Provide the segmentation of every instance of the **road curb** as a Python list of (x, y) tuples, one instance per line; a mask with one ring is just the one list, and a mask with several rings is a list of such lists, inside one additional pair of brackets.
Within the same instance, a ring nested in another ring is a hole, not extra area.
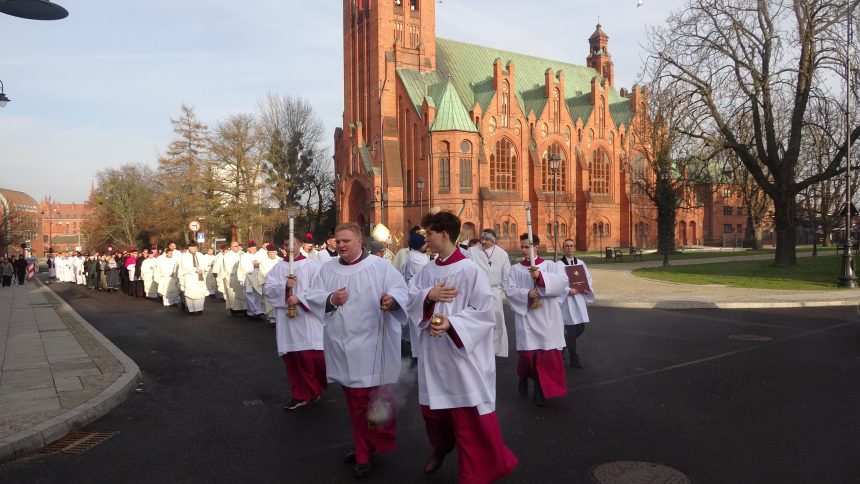
[(136, 387), (141, 375), (138, 365), (84, 319), (68, 304), (40, 281), (38, 281), (40, 291), (58, 304), (57, 311), (72, 317), (121, 363), (124, 369), (120, 377), (96, 396), (80, 405), (41, 423), (0, 440), (0, 462), (11, 460), (40, 449), (103, 416), (124, 402)]
[(592, 307), (624, 308), (629, 309), (671, 309), (675, 310), (692, 309), (768, 309), (791, 308), (838, 307), (854, 306), (858, 305), (858, 300), (818, 301), (779, 301), (739, 302), (723, 302), (683, 300), (639, 301), (598, 300), (588, 305)]

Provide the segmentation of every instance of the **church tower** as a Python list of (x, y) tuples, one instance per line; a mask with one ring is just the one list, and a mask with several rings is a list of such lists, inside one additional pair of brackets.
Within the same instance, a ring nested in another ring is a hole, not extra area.
[(610, 86), (614, 87), (614, 66), (611, 59), (611, 55), (608, 51), (608, 40), (609, 38), (603, 30), (601, 25), (597, 24), (596, 29), (589, 39), (589, 55), (586, 60), (587, 66), (595, 69), (604, 77), (608, 80)]
[[(436, 69), (435, 4), (434, 0), (343, 0), (344, 56), (344, 96), (343, 129), (336, 132), (335, 146), (336, 170), (338, 181), (337, 198), (345, 198), (344, 213), (338, 215), (339, 219), (366, 223), (387, 223), (389, 208), (385, 203), (390, 195), (393, 199), (403, 188), (397, 126), (396, 69), (407, 68), (427, 72)], [(356, 174), (367, 175), (362, 183), (364, 194), (355, 183), (346, 179)]]

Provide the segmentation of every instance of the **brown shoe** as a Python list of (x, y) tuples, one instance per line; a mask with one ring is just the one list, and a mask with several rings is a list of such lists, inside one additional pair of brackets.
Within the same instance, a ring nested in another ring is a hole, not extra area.
[(435, 450), (427, 460), (424, 467), (424, 473), (430, 474), (436, 472), (441, 466), (445, 458), (449, 451), (445, 451)]

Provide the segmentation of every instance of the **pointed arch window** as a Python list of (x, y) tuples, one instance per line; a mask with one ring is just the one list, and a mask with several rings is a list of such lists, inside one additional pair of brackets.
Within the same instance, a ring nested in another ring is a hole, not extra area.
[[(554, 189), (559, 192), (567, 192), (567, 186), (566, 182), (567, 178), (567, 160), (561, 145), (554, 143), (544, 152), (541, 163), (541, 187), (544, 192), (552, 192)], [(561, 158), (557, 173), (553, 173), (550, 160), (554, 156)]]
[(589, 172), (590, 174), (589, 187), (592, 194), (603, 195), (609, 194), (610, 181), (609, 156), (601, 149), (597, 149), (592, 156), (592, 160), (589, 164)]
[(490, 188), (493, 190), (513, 191), (517, 189), (516, 179), (517, 167), (517, 155), (514, 146), (511, 141), (506, 138), (502, 138), (501, 140), (497, 141), (490, 157)]
[(502, 81), (502, 93), (501, 100), (502, 104), (501, 111), (501, 127), (509, 127), (510, 107), (510, 99), (509, 84), (507, 80)]
[(459, 184), (461, 193), (470, 193), (472, 190), (472, 146), (470, 142), (466, 140), (463, 140), (460, 146), (461, 152), (459, 166)]
[(598, 137), (603, 140), (605, 136), (605, 126), (606, 122), (605, 119), (606, 103), (605, 98), (601, 97), (600, 102), (598, 108)]
[(439, 180), (439, 188), (440, 192), (450, 192), (450, 148), (448, 142), (441, 142), (438, 149), (440, 150), (438, 166)]

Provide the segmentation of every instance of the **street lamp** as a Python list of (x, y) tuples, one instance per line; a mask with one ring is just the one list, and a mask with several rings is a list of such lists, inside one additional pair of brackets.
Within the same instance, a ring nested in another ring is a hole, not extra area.
[[(666, 169), (661, 170), (659, 174), (659, 180), (657, 190), (658, 197), (657, 198), (663, 204), (668, 203), (666, 190), (669, 190), (669, 183), (670, 175)], [(660, 235), (658, 227), (658, 238), (662, 243), (661, 249), (663, 258), (662, 265), (665, 267), (669, 266), (669, 248), (671, 239), (667, 238), (665, 234)], [(658, 205), (658, 211), (665, 211), (666, 208)], [(669, 235), (674, 238), (674, 227), (671, 227), (671, 232)], [(663, 214), (664, 224), (668, 224), (668, 220), (665, 220), (665, 216)], [(658, 212), (658, 226), (661, 216)], [(664, 232), (668, 232), (666, 227), (662, 227)]]
[(419, 177), (416, 181), (416, 185), (419, 190), (420, 196), (420, 209), (419, 216), (423, 218), (423, 192), (426, 185), (426, 184), (425, 180), (421, 177)]
[(554, 255), (553, 260), (557, 261), (558, 235), (559, 231), (557, 201), (557, 191), (558, 171), (560, 167), (560, 163), (562, 159), (560, 155), (556, 154), (551, 154), (548, 159), (553, 176), (553, 200), (554, 220), (553, 235)]
[(11, 101), (12, 100), (8, 98), (4, 92), (4, 87), (2, 81), (0, 81), (0, 108), (4, 107), (8, 104), (7, 103)]
[(851, 171), (850, 152), (851, 148), (850, 105), (851, 86), (850, 49), (852, 37), (851, 26), (852, 19), (851, 14), (851, 5), (849, 1), (847, 14), (846, 73), (846, 111), (845, 115), (846, 121), (846, 179), (845, 228), (844, 249), (842, 259), (842, 274), (839, 278), (838, 287), (851, 288), (858, 287), (853, 267), (852, 240), (851, 236), (853, 209), (851, 187)]
[(0, 13), (4, 13), (9, 15), (27, 19), (38, 20), (58, 20), (68, 17), (68, 11), (59, 5), (46, 0), (0, 0)]

